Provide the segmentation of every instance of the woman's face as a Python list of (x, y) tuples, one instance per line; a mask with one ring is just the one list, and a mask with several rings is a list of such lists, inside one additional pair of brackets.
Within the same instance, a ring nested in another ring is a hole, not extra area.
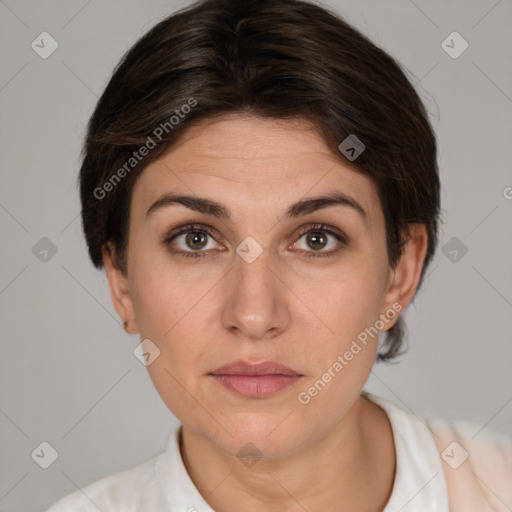
[[(357, 400), (374, 362), (378, 338), (375, 332), (389, 329), (414, 293), (418, 272), (411, 259), (392, 272), (388, 264), (383, 213), (374, 183), (332, 155), (319, 135), (305, 122), (229, 116), (190, 128), (170, 152), (147, 167), (134, 187), (131, 204), (126, 278), (106, 262), (116, 309), (144, 341), (150, 354), (149, 374), (162, 399), (186, 429), (234, 455), (249, 442), (267, 457), (281, 457), (326, 436), (348, 413)], [(226, 375), (218, 367), (239, 361), (254, 363), (273, 361), (291, 369), (296, 375), (278, 376), (279, 370), (266, 369), (266, 376)], [(172, 201), (171, 195), (190, 196), (187, 205)], [(199, 206), (198, 199), (216, 203), (216, 207)], [(182, 225), (199, 224), (178, 235)], [(324, 196), (337, 196), (339, 201), (319, 201)]]

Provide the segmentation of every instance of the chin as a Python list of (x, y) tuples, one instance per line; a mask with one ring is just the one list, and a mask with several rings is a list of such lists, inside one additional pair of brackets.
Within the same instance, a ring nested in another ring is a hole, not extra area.
[(307, 433), (302, 422), (300, 431), (296, 428), (297, 420), (293, 419), (293, 413), (286, 418), (286, 414), (268, 415), (249, 413), (245, 418), (239, 417), (230, 422), (227, 434), (222, 428), (216, 428), (214, 432), (208, 432), (207, 437), (220, 448), (231, 455), (243, 458), (247, 457), (251, 458), (256, 457), (270, 459), (279, 459), (291, 455), (307, 442)]

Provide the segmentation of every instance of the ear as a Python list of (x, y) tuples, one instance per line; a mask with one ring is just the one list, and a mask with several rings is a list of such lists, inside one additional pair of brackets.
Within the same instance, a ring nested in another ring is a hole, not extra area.
[(109, 283), (111, 298), (115, 309), (122, 320), (125, 324), (125, 330), (130, 334), (136, 334), (138, 330), (135, 319), (135, 314), (133, 304), (128, 285), (127, 275), (118, 267), (116, 255), (114, 247), (110, 244), (104, 247), (102, 252), (103, 258), (103, 262)]
[[(391, 308), (397, 310), (397, 304), (402, 307), (398, 311), (403, 311), (413, 299), (419, 283), (428, 245), (428, 237), (425, 224), (409, 224), (407, 234), (407, 241), (405, 245), (401, 256), (395, 267), (391, 272), (384, 300), (385, 312)], [(396, 322), (397, 316), (394, 320), (389, 322), (384, 330), (390, 329)]]

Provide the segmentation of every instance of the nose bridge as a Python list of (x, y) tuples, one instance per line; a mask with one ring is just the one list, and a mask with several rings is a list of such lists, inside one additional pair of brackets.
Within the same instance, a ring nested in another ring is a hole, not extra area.
[(234, 269), (235, 291), (243, 296), (263, 299), (267, 303), (272, 300), (273, 291), (272, 274), (270, 267), (271, 261), (269, 248), (265, 248), (253, 239), (246, 239), (237, 248), (237, 255), (234, 262)]
[(263, 338), (270, 331), (282, 330), (286, 319), (286, 307), (279, 281), (275, 278), (269, 249), (262, 247), (255, 239), (247, 238), (237, 248), (237, 252), (229, 283), (229, 292), (230, 298), (227, 302), (224, 318), (226, 328), (238, 330), (251, 339)]

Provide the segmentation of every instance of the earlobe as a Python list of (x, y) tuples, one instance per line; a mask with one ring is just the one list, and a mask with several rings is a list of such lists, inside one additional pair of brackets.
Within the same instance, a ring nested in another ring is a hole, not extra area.
[(111, 297), (114, 307), (123, 322), (123, 327), (129, 334), (136, 334), (138, 331), (136, 324), (133, 304), (128, 285), (128, 280), (127, 276), (118, 266), (116, 262), (116, 256), (115, 249), (111, 243), (103, 247), (103, 261), (105, 270), (108, 278)]
[(393, 308), (398, 304), (401, 306), (400, 311), (405, 310), (408, 305), (413, 299), (419, 284), (428, 245), (428, 237), (425, 224), (410, 224), (408, 227), (408, 237), (401, 256), (396, 266), (392, 271), (387, 290), (384, 303), (386, 308)]

